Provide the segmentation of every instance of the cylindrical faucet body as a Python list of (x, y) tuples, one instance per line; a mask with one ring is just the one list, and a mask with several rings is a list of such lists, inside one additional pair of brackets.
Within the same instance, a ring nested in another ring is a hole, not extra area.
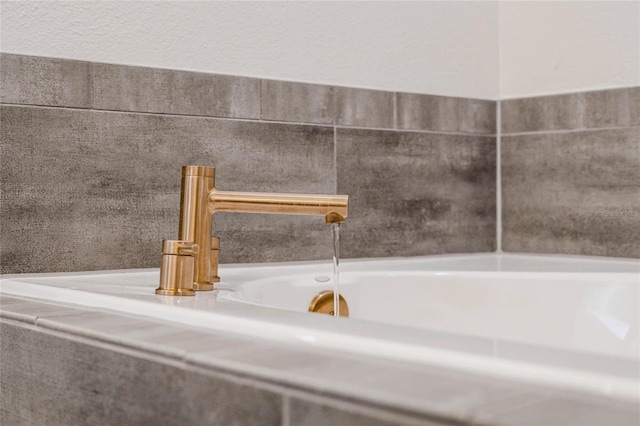
[(213, 190), (215, 181), (215, 169), (211, 167), (191, 166), (184, 166), (182, 170), (181, 205), (181, 211), (179, 227), (179, 239), (185, 241), (191, 241), (198, 245), (200, 249), (195, 256), (195, 270), (193, 286), (194, 290), (213, 290), (213, 282), (219, 281), (219, 277), (210, 277), (212, 218), (213, 210), (209, 198), (209, 193)]

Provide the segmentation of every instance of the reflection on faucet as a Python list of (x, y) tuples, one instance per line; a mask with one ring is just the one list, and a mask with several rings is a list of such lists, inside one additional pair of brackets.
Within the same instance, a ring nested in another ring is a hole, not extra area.
[(218, 268), (219, 239), (212, 236), (213, 213), (221, 211), (284, 214), (320, 215), (324, 217), (327, 224), (343, 222), (348, 215), (348, 197), (343, 195), (328, 195), (255, 193), (219, 191), (215, 188), (215, 169), (210, 167), (192, 166), (183, 166), (179, 232), (178, 240), (163, 240), (162, 260), (160, 285), (155, 293), (163, 295), (193, 295), (195, 290), (213, 290), (214, 283), (219, 281)]

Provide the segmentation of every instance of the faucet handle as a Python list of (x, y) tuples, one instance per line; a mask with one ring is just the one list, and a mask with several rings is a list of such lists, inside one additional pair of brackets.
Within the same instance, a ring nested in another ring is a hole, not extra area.
[(196, 294), (193, 289), (195, 254), (199, 254), (199, 246), (193, 242), (178, 240), (163, 240), (162, 251), (162, 262), (160, 274), (160, 286), (156, 290), (156, 294), (162, 295), (181, 296), (192, 296)]
[[(180, 242), (178, 245), (177, 250), (177, 254), (182, 255), (190, 255), (192, 256), (199, 253), (199, 247), (197, 244), (189, 242)], [(163, 253), (164, 255), (164, 251), (163, 249)]]

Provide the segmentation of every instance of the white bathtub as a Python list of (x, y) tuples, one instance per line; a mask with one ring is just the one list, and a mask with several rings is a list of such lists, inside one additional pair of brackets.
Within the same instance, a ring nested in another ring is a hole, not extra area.
[(311, 300), (319, 291), (332, 289), (332, 282), (322, 282), (332, 276), (330, 262), (259, 265), (223, 265), (220, 269), (221, 283), (219, 291), (199, 293), (194, 297), (162, 297), (154, 294), (159, 275), (157, 270), (4, 276), (1, 285), (1, 293), (120, 311), (192, 325), (302, 345), (311, 345), (384, 358), (410, 361), (487, 375), (639, 402), (640, 262), (631, 260), (607, 260), (592, 258), (508, 255), (461, 255), (403, 259), (346, 261), (341, 264), (341, 292), (349, 304), (350, 319), (336, 318), (306, 312)]

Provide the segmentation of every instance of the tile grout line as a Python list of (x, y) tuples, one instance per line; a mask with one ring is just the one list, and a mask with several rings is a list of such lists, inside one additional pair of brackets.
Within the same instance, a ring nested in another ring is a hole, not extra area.
[(290, 397), (287, 395), (283, 393), (282, 396), (282, 412), (281, 425), (284, 426), (290, 426)]
[(225, 120), (238, 122), (257, 123), (266, 123), (290, 125), (344, 129), (394, 132), (398, 133), (402, 132), (407, 133), (427, 134), (460, 136), (479, 137), (495, 137), (495, 134), (455, 132), (448, 132), (428, 130), (412, 129), (403, 129), (368, 127), (338, 125), (327, 123), (317, 123), (269, 120), (257, 118), (217, 117), (213, 116), (195, 115), (155, 112), (128, 111), (75, 107), (23, 104), (0, 102), (0, 106), (18, 107), (27, 108), (60, 109), (61, 110), (102, 112), (116, 114), (134, 114), (141, 115), (162, 116), (180, 118), (186, 117), (200, 119)]
[[(495, 183), (496, 195), (496, 253), (502, 253), (502, 187), (501, 176), (502, 172), (501, 151), (502, 123), (502, 100), (500, 95), (502, 74), (501, 73), (501, 65), (502, 51), (500, 42), (501, 38), (501, 29), (499, 24), (497, 31), (498, 39), (498, 85), (496, 105), (496, 179)], [(498, 2), (498, 21), (501, 22), (502, 16), (502, 7), (500, 2)], [(493, 347), (494, 357), (496, 350), (494, 340)]]
[(263, 122), (263, 102), (264, 98), (263, 94), (264, 90), (264, 79), (260, 79), (259, 82), (260, 86), (259, 103), (259, 120)]
[(501, 143), (502, 129), (501, 111), (502, 105), (499, 99), (496, 104), (496, 253), (502, 253), (502, 190), (501, 171), (502, 167), (501, 156)]
[(95, 89), (95, 67), (93, 63), (90, 63), (89, 68), (89, 74), (90, 96), (91, 96), (90, 103), (90, 109), (94, 109), (95, 107), (96, 90)]
[(398, 129), (398, 123), (397, 125), (398, 119), (397, 99), (397, 92), (393, 92), (393, 127), (394, 129)]

